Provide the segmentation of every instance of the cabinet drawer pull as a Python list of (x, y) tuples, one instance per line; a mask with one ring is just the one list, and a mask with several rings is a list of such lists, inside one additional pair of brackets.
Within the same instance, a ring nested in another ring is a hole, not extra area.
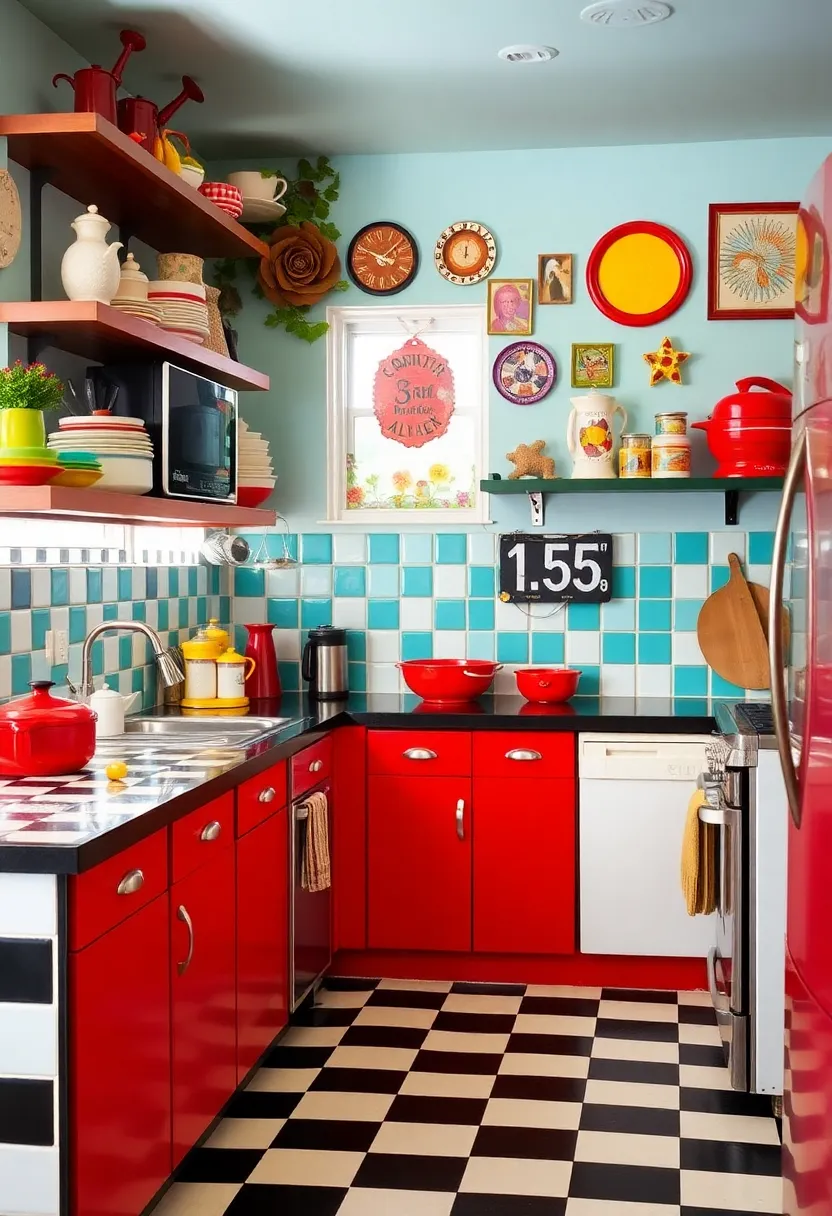
[(275, 798), (276, 790), (272, 787), (266, 787), (258, 794), (258, 801), (262, 803), (270, 803)]
[(460, 798), (457, 802), (455, 819), (456, 817), (456, 829), (457, 835), (460, 840), (464, 840), (465, 836), (464, 825), (464, 800)]
[(139, 891), (145, 883), (144, 875), (142, 869), (133, 869), (125, 874), (117, 886), (117, 895), (130, 895)]
[(403, 752), (403, 756), (408, 759), (422, 761), (433, 760), (437, 758), (437, 754), (433, 751), (427, 748), (414, 747), (407, 749)]
[(217, 821), (213, 821), (204, 826), (199, 838), (203, 841), (208, 842), (214, 841), (219, 838), (221, 831), (221, 824)]
[(188, 951), (185, 961), (177, 963), (177, 972), (179, 976), (184, 975), (192, 962), (194, 950), (194, 930), (191, 918), (187, 910), (184, 905), (180, 905), (177, 910), (177, 918), (186, 925), (189, 935)]
[(315, 773), (320, 771), (323, 767), (323, 761), (319, 759), (312, 761), (309, 765), (309, 771)]
[(517, 761), (533, 761), (542, 760), (542, 754), (536, 750), (524, 749), (514, 749), (509, 751), (505, 755), (506, 759)]

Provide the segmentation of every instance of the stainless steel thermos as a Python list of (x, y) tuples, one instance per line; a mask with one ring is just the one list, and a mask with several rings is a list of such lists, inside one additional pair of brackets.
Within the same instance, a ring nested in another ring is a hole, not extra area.
[(348, 695), (348, 667), (346, 633), (344, 629), (326, 625), (311, 630), (302, 655), (302, 677), (309, 683), (308, 693), (311, 698), (317, 700), (343, 699)]

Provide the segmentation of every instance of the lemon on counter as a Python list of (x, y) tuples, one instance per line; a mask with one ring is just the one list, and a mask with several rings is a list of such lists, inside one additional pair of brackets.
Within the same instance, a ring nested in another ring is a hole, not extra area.
[(105, 774), (109, 780), (114, 781), (120, 780), (127, 776), (128, 772), (128, 767), (126, 763), (122, 761), (114, 761), (107, 765), (105, 769)]

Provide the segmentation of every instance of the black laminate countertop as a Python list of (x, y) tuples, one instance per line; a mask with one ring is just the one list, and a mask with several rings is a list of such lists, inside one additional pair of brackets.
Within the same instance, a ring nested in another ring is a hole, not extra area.
[[(313, 705), (297, 697), (284, 697), (281, 702), (259, 703), (253, 712), (286, 719), (281, 727), (265, 738), (246, 744), (229, 737), (195, 738), (184, 747), (161, 742), (159, 736), (132, 734), (102, 741), (87, 769), (71, 776), (39, 778), (5, 778), (0, 781), (0, 871), (69, 874), (83, 872), (233, 788), (339, 726), (360, 724), (377, 729), (414, 729), (516, 730), (664, 734), (706, 734), (714, 731), (713, 704), (699, 699), (613, 698), (578, 697), (566, 704), (547, 707), (529, 704), (517, 696), (491, 696), (463, 706), (428, 707), (410, 694), (357, 694), (345, 701)], [(129, 775), (121, 782), (108, 781), (104, 769), (117, 758), (126, 761)]]

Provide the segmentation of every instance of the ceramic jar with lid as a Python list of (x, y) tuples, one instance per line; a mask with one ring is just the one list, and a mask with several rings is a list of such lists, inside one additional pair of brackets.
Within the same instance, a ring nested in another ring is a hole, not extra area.
[(651, 478), (651, 436), (647, 434), (628, 433), (621, 436), (621, 447), (619, 451), (619, 478), (624, 479), (638, 479)]
[(653, 438), (651, 451), (652, 457), (652, 478), (689, 478), (691, 474), (691, 446), (689, 437), (685, 434), (670, 434), (658, 434)]
[(69, 300), (94, 301), (109, 304), (116, 294), (120, 281), (120, 268), (118, 260), (118, 251), (122, 246), (121, 242), (107, 243), (105, 238), (112, 225), (106, 218), (99, 214), (96, 205), (90, 205), (86, 212), (76, 217), (71, 225), (76, 235), (75, 241), (64, 253), (61, 264), (61, 277), (63, 286)]
[(205, 630), (200, 630), (193, 638), (181, 644), (185, 669), (185, 692), (181, 705), (190, 708), (205, 708), (205, 702), (213, 702), (217, 696), (217, 660), (220, 654), (220, 648), (215, 639), (208, 636)]
[(124, 301), (146, 303), (148, 290), (148, 276), (141, 271), (141, 266), (135, 259), (133, 253), (128, 253), (124, 262), (121, 267), (119, 287), (114, 298)]
[(220, 655), (230, 647), (230, 639), (228, 631), (221, 627), (220, 623), (218, 618), (209, 618), (208, 626), (204, 630), (205, 636), (215, 642), (219, 649)]
[(245, 691), (245, 680), (254, 671), (256, 664), (253, 658), (240, 655), (232, 646), (217, 658), (217, 698), (230, 708), (249, 704)]
[(682, 435), (687, 434), (687, 413), (683, 411), (659, 413), (655, 414), (655, 432), (656, 436), (669, 434)]

